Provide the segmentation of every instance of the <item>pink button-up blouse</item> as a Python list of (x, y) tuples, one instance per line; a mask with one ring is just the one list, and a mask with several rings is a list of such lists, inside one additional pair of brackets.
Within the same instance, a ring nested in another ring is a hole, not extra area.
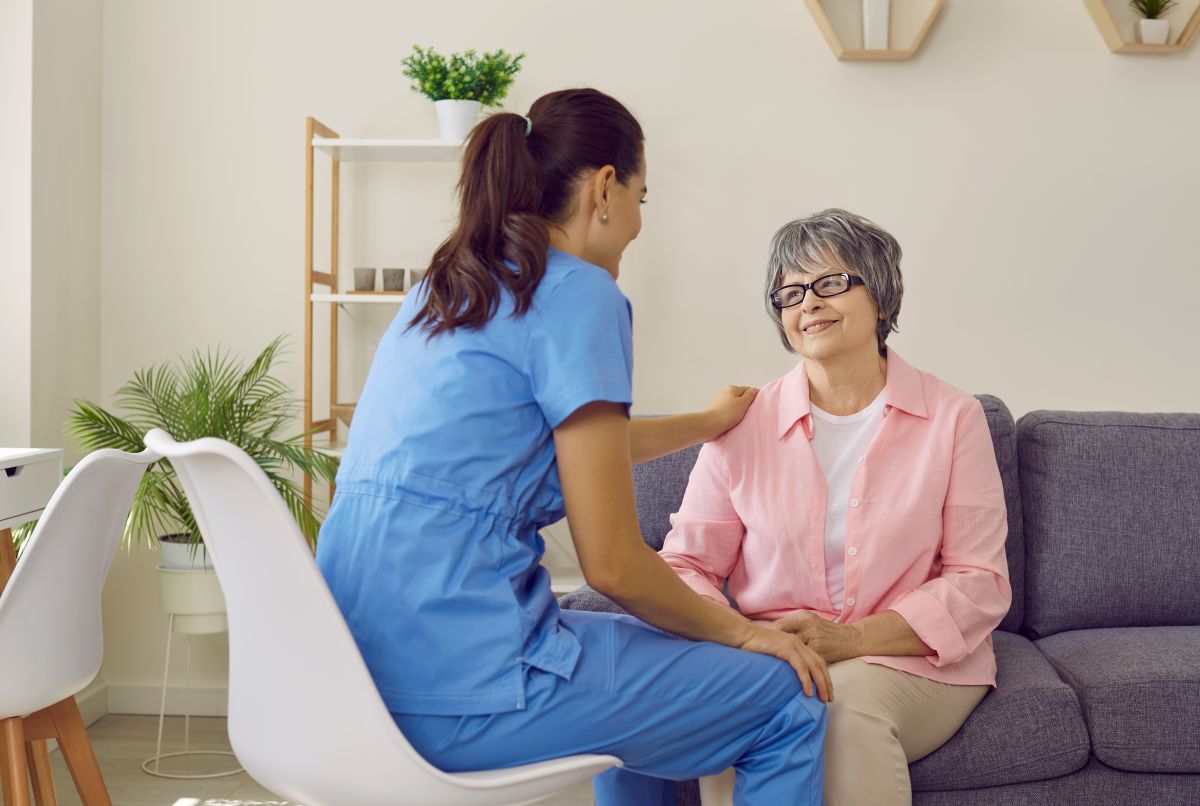
[(923, 657), (868, 656), (862, 660), (949, 684), (994, 685), (996, 669), (990, 634), (1007, 612), (1011, 599), (1005, 552), (1007, 521), (1003, 489), (987, 423), (978, 400), (905, 363), (893, 350), (888, 350), (884, 419), (855, 472), (847, 508), (843, 612), (835, 612), (827, 589), (825, 561), (826, 484), (813, 449), (808, 380), (804, 364), (762, 388), (742, 423), (702, 449), (660, 554), (696, 592), (727, 604), (722, 584), (745, 617), (769, 621), (802, 610), (847, 623), (890, 609), (900, 614), (934, 654)]

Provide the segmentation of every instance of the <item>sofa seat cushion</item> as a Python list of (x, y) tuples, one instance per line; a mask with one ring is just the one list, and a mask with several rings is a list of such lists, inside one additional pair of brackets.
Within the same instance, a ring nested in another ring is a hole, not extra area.
[(1040, 780), (1069, 774), (1083, 768), (1089, 757), (1089, 739), (1074, 691), (1058, 675), (1048, 661), (1027, 638), (1000, 630), (992, 634), (997, 664), (997, 686), (983, 700), (954, 737), (935, 752), (909, 766), (913, 791), (935, 791), (977, 788)]
[(1078, 696), (1090, 735), (1094, 755), (1110, 767), (1135, 772), (1200, 773), (1200, 627), (1157, 627), (1083, 630), (1061, 633), (1035, 642)]

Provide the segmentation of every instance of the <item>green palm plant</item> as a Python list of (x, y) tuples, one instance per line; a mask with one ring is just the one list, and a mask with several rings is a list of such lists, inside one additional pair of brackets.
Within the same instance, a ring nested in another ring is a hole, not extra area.
[[(85, 451), (110, 448), (136, 453), (144, 449), (143, 435), (152, 428), (160, 428), (181, 441), (210, 437), (225, 439), (243, 449), (265, 472), (285, 502), (310, 544), (314, 547), (323, 514), (306, 498), (291, 474), (296, 469), (318, 481), (332, 481), (337, 471), (337, 459), (304, 446), (304, 433), (286, 437), (281, 434), (293, 422), (299, 407), (289, 388), (269, 373), (282, 348), (281, 336), (272, 341), (247, 367), (221, 349), (195, 354), (174, 364), (165, 363), (140, 370), (116, 394), (117, 403), (126, 412), (123, 417), (87, 400), (76, 400), (66, 423), (67, 431)], [(136, 491), (124, 536), (126, 549), (140, 543), (152, 544), (159, 537), (177, 535), (195, 547), (201, 543), (199, 528), (175, 472), (166, 459), (151, 465)], [(23, 537), (32, 529), (27, 524)]]

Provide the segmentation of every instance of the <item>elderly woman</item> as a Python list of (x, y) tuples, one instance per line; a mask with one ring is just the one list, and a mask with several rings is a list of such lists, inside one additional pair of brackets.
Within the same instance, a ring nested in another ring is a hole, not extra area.
[[(910, 804), (908, 766), (950, 739), (996, 681), (991, 634), (1007, 611), (1011, 597), (1005, 554), (1006, 512), (999, 472), (982, 408), (974, 398), (907, 364), (885, 341), (895, 329), (902, 296), (901, 249), (893, 236), (861, 216), (830, 209), (780, 228), (773, 240), (767, 278), (768, 309), (785, 347), (804, 358), (792, 371), (762, 388), (741, 425), (703, 447), (661, 554), (694, 591), (801, 637), (828, 662), (833, 688), (825, 746), (824, 791), (829, 806)], [(731, 772), (701, 782), (706, 804), (723, 801), (734, 780)]]

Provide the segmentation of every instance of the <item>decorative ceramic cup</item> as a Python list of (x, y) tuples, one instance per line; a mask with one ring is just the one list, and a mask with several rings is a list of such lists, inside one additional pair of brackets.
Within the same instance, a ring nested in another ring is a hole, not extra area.
[(402, 268), (383, 268), (382, 273), (383, 291), (388, 292), (402, 292), (406, 290), (405, 283), (405, 279), (407, 270)]
[(374, 291), (376, 287), (376, 268), (354, 268), (354, 290), (359, 291)]

